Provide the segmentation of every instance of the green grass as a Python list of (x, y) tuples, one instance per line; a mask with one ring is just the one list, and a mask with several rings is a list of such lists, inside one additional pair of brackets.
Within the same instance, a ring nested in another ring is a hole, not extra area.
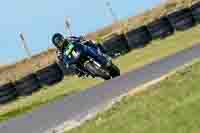
[(113, 106), (114, 107), (106, 112), (100, 114), (94, 119), (87, 122), (80, 127), (67, 132), (65, 133), (130, 133), (200, 133), (200, 103), (200, 89), (199, 85), (200, 81), (200, 60), (194, 64), (190, 66), (186, 67), (186, 69), (178, 70), (178, 72), (157, 84), (152, 86), (147, 90), (140, 93), (135, 96), (129, 96), (125, 97), (122, 101)]
[[(133, 70), (159, 59), (177, 52), (190, 47), (197, 44), (197, 42), (200, 42), (199, 38), (200, 34), (199, 30), (200, 26), (197, 26), (185, 32), (178, 32), (172, 36), (169, 37), (163, 40), (156, 40), (150, 43), (147, 47), (135, 50), (125, 55), (120, 57), (114, 61), (120, 68), (122, 72), (122, 73), (127, 72), (131, 70)], [(35, 93), (31, 96), (25, 97), (21, 97), (15, 101), (7, 104), (3, 105), (0, 106), (0, 121), (3, 121), (20, 114), (30, 111), (34, 108), (38, 107), (43, 104), (54, 101), (54, 100), (70, 94), (73, 93), (85, 90), (89, 87), (96, 85), (103, 82), (102, 80), (92, 79), (80, 79), (76, 77), (65, 77), (64, 81), (54, 86), (48, 87), (46, 87), (40, 91)]]

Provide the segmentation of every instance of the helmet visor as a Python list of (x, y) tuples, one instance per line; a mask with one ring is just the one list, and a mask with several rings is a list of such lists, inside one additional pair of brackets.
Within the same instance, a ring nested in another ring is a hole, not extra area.
[(63, 43), (63, 41), (64, 39), (60, 37), (56, 37), (58, 38), (55, 38), (55, 43), (57, 46), (58, 47), (62, 47)]

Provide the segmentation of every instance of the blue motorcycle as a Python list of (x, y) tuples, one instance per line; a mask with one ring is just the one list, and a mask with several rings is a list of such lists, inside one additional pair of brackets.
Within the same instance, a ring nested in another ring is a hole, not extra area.
[[(99, 47), (95, 47), (84, 45), (83, 46), (85, 47), (79, 48), (76, 47), (72, 44), (70, 44), (65, 52), (66, 55), (69, 56), (75, 60), (76, 60), (76, 65), (80, 66), (76, 68), (79, 70), (77, 71), (83, 72), (85, 77), (92, 76), (93, 78), (98, 77), (99, 77), (105, 80), (108, 80), (115, 77), (120, 76), (120, 69), (113, 63), (111, 58), (109, 56), (102, 52), (102, 51)], [(83, 41), (82, 43), (84, 43)], [(83, 69), (80, 69), (81, 68)]]

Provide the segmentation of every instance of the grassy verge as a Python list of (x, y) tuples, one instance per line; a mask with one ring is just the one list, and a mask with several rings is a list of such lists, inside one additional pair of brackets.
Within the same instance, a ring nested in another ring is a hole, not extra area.
[(194, 64), (192, 66), (188, 66), (186, 69), (180, 70), (176, 73), (168, 78), (155, 85), (151, 86), (148, 90), (138, 94), (135, 96), (129, 96), (125, 97), (122, 101), (113, 106), (113, 108), (108, 111), (98, 115), (95, 119), (87, 122), (80, 127), (65, 133), (108, 133), (112, 132), (117, 133), (162, 133), (198, 133), (200, 130), (200, 121), (199, 117), (200, 107), (199, 103), (200, 99), (200, 91), (199, 86), (200, 78), (200, 60)]
[[(200, 34), (199, 30), (200, 26), (198, 26), (184, 32), (178, 32), (173, 36), (167, 38), (163, 40), (156, 40), (151, 43), (147, 47), (135, 50), (134, 50), (128, 54), (120, 57), (114, 61), (121, 69), (123, 73), (132, 70), (136, 69), (146, 64), (151, 63), (151, 62), (172, 54), (197, 44), (200, 40), (199, 38)], [(90, 87), (103, 82), (102, 80), (90, 79), (81, 79), (74, 77), (65, 77), (65, 80), (61, 83), (55, 86), (50, 87), (46, 87), (40, 91), (28, 97), (21, 97), (17, 100), (11, 103), (6, 104), (0, 106), (0, 121), (7, 120), (7, 119), (26, 112), (30, 111), (34, 108), (39, 106), (40, 105), (54, 100), (70, 94), (75, 92), (82, 91)]]

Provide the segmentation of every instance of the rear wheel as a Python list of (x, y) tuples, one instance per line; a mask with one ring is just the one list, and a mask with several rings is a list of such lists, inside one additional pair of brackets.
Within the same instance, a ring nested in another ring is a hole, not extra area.
[(109, 73), (104, 70), (100, 68), (95, 64), (91, 62), (90, 62), (86, 64), (85, 67), (92, 75), (92, 76), (104, 78), (102, 79), (107, 80), (111, 79), (111, 77)]

